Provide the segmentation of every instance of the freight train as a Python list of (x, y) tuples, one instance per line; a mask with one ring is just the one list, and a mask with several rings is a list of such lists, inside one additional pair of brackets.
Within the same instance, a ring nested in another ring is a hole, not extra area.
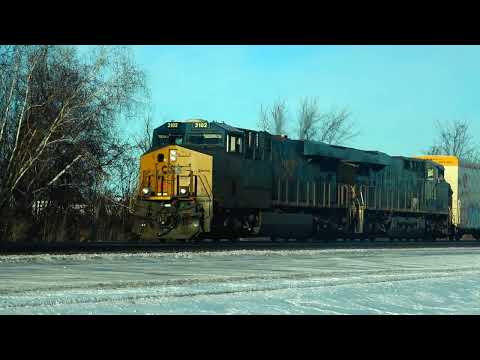
[(141, 156), (138, 195), (134, 206), (135, 222), (133, 230), (139, 241), (195, 241), (206, 238), (214, 239), (227, 238), (233, 241), (245, 237), (269, 237), (274, 241), (278, 239), (318, 239), (326, 241), (339, 238), (350, 239), (401, 238), (434, 240), (438, 238), (457, 240), (466, 232), (480, 239), (480, 182), (475, 183), (476, 190), (467, 195), (476, 199), (468, 204), (477, 214), (468, 222), (460, 220), (459, 187), (450, 185), (459, 178), (446, 163), (451, 162), (458, 168), (458, 159), (451, 157), (417, 157), (390, 156), (382, 152), (361, 150), (314, 141), (294, 140), (267, 132), (234, 127), (225, 123), (195, 119), (186, 121), (168, 122), (153, 130), (152, 148)]

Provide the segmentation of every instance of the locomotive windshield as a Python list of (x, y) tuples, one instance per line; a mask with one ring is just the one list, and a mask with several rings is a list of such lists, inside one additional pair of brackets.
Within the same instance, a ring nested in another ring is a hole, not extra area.
[(153, 140), (153, 147), (163, 146), (168, 145), (175, 145), (173, 144), (179, 145), (183, 144), (183, 135), (175, 134), (176, 135), (168, 134), (158, 134)]
[(202, 134), (193, 134), (188, 136), (188, 141), (186, 142), (190, 144), (203, 145), (221, 145), (223, 142), (222, 134), (214, 133), (204, 133)]

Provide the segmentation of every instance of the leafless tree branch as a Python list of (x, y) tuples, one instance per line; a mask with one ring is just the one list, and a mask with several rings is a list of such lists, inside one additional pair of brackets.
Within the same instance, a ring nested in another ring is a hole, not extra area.
[(426, 150), (426, 153), (432, 155), (453, 155), (469, 162), (476, 162), (480, 161), (479, 144), (475, 140), (471, 126), (469, 122), (465, 120), (454, 120), (443, 122), (437, 121), (436, 124), (437, 133), (432, 145)]
[(276, 135), (282, 135), (286, 133), (287, 117), (287, 109), (285, 100), (279, 99), (273, 104), (271, 110), (270, 108), (270, 113), (273, 124), (273, 129)]
[(318, 140), (330, 144), (345, 145), (359, 135), (359, 131), (355, 129), (356, 125), (351, 118), (351, 114), (347, 109), (343, 108), (344, 109), (334, 110), (330, 112), (321, 114), (319, 122), (320, 132)]
[(316, 98), (308, 99), (310, 98), (305, 98), (301, 101), (300, 105), (298, 117), (298, 138), (301, 140), (314, 140), (318, 135), (318, 125), (322, 118), (321, 114), (318, 107), (318, 102)]
[(139, 150), (143, 153), (147, 152), (152, 146), (153, 121), (151, 114), (148, 114), (143, 121), (142, 127), (139, 134), (134, 135), (134, 144), (138, 150)]
[(270, 132), (271, 131), (271, 127), (272, 125), (269, 116), (269, 112), (268, 107), (264, 107), (262, 104), (260, 107), (260, 112), (259, 116), (258, 125), (259, 130), (264, 131)]
[(0, 46), (0, 169), (0, 213), (12, 204), (31, 204), (36, 196), (60, 200), (53, 189), (59, 187), (67, 189), (69, 184), (71, 191), (63, 194), (69, 194), (81, 191), (78, 196), (89, 196), (110, 185), (105, 183), (114, 178), (116, 161), (132, 150), (117, 132), (118, 120), (124, 116), (132, 116), (141, 105), (137, 95), (145, 89), (143, 72), (138, 68), (127, 49), (119, 47), (95, 47), (87, 57), (80, 58), (75, 48), (66, 46)]

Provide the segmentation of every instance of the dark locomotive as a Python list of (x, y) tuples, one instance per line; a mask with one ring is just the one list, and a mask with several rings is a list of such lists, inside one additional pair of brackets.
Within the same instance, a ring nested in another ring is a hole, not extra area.
[(459, 232), (451, 221), (452, 189), (445, 179), (443, 166), (429, 160), (388, 155), (377, 151), (366, 151), (312, 141), (293, 140), (266, 132), (232, 127), (224, 123), (194, 120), (183, 122), (169, 122), (155, 129), (153, 135), (153, 147), (141, 157), (139, 193), (135, 208), (137, 219), (134, 229), (140, 240), (186, 240), (251, 237), (267, 236), (273, 239), (327, 239), (341, 238), (372, 239), (377, 237), (430, 239), (443, 238), (458, 238)]

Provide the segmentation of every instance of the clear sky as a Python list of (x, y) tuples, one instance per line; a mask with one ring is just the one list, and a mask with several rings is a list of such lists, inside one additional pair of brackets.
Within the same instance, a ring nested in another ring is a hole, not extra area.
[[(382, 151), (392, 155), (417, 155), (430, 144), (434, 135), (434, 120), (466, 119), (471, 121), (476, 134), (480, 134), (480, 46), (257, 46), (133, 46), (136, 60), (147, 71), (152, 97), (153, 114), (156, 126), (168, 120), (181, 120), (190, 118), (223, 121), (238, 127), (256, 128), (260, 104), (270, 104), (280, 97), (286, 100), (291, 121), (296, 118), (298, 103), (303, 96), (317, 97), (321, 106), (326, 110), (336, 107), (348, 107), (362, 134), (349, 146)], [(139, 124), (131, 124), (134, 129)]]

